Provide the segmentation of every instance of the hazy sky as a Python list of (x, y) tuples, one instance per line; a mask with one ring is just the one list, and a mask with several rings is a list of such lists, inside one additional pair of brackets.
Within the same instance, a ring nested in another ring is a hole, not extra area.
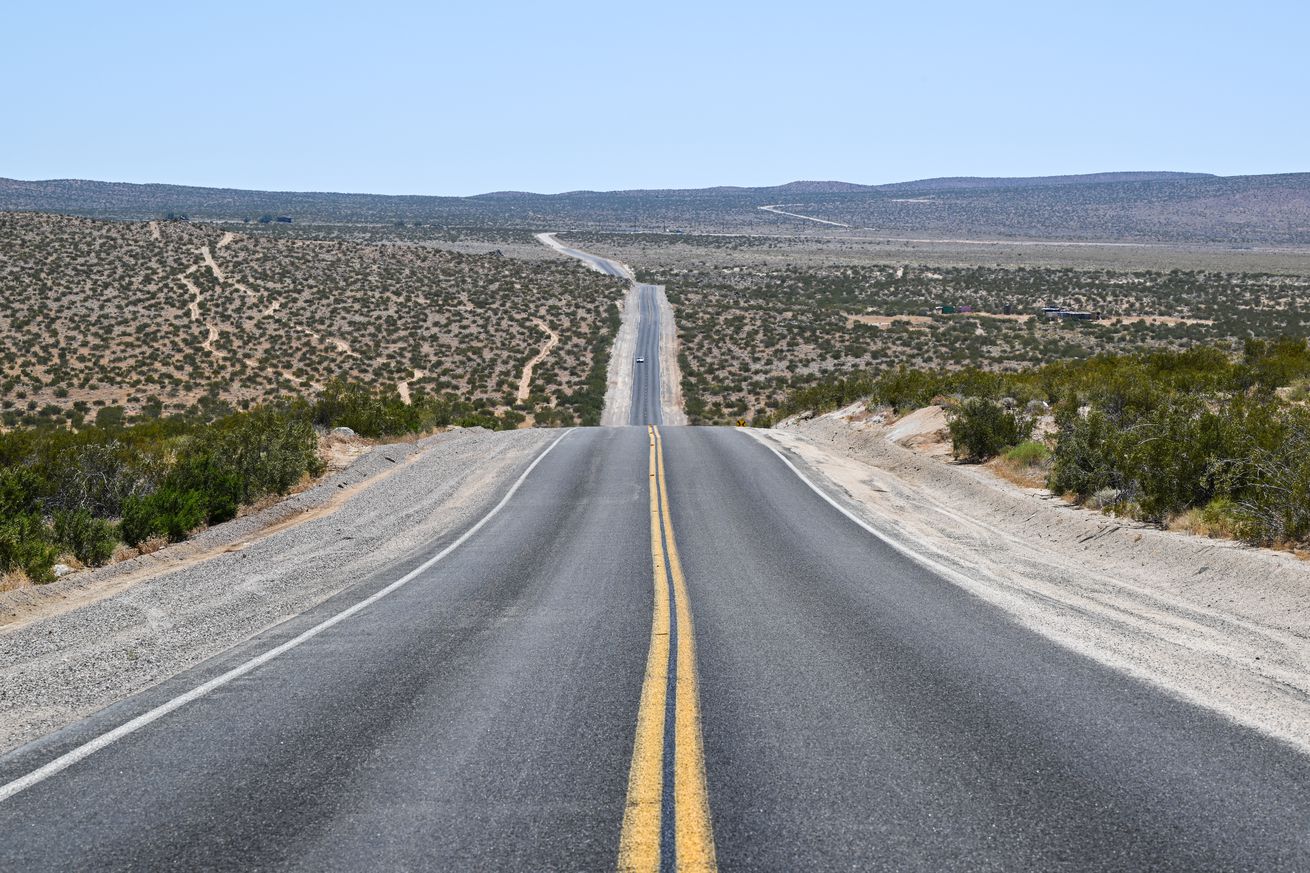
[(20, 1), (6, 7), (0, 67), (0, 176), (30, 179), (70, 177), (270, 189), (460, 194), (509, 189), (542, 191), (775, 184), (802, 178), (874, 183), (944, 175), (1018, 175), (1168, 169), (1238, 174), (1310, 170), (1310, 5), (1303, 2), (958, 3), (950, 2), (629, 3), (363, 2), (69, 3)]

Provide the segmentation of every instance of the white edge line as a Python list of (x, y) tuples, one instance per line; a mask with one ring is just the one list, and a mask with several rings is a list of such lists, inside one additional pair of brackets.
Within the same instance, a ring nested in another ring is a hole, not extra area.
[(533, 460), (494, 508), (452, 543), (422, 564), (380, 590), (289, 640), (119, 726), (108, 731), (56, 758), (37, 769), (0, 787), (0, 803), (103, 749), (111, 744), (269, 662), (364, 609), (405, 585), (440, 561), (469, 539), (499, 512), (506, 505), (536, 466), (570, 433), (571, 429), (564, 432)]
[(800, 480), (825, 501), (861, 528), (898, 552), (925, 567), (958, 583), (962, 583), (971, 588), (976, 582), (965, 574), (933, 559), (907, 546), (875, 528), (845, 507), (807, 477), (777, 448), (771, 442), (765, 443), (766, 437), (756, 435), (748, 430), (749, 434), (779, 458)]

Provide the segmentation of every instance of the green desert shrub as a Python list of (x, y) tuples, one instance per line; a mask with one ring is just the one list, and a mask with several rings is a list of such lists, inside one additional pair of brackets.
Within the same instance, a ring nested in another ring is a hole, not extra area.
[(977, 462), (994, 457), (1004, 449), (1015, 445), (1028, 439), (1033, 429), (1034, 421), (993, 400), (981, 397), (967, 397), (948, 412), (948, 426), (952, 441), (954, 458)]
[(52, 581), (54, 577), (52, 568), (58, 552), (52, 540), (52, 533), (42, 517), (39, 500), (40, 482), (29, 470), (9, 468), (0, 470), (0, 572), (23, 571), (33, 582), (40, 583)]
[(85, 508), (71, 511), (63, 510), (55, 512), (53, 523), (54, 540), (59, 546), (73, 554), (85, 566), (101, 566), (109, 561), (119, 540), (118, 530), (110, 520), (93, 517)]
[(1051, 454), (1050, 450), (1044, 443), (1033, 440), (1026, 440), (1005, 451), (1004, 456), (1005, 460), (1015, 466), (1035, 468), (1044, 465), (1050, 458)]
[(1124, 484), (1124, 475), (1119, 468), (1120, 446), (1120, 433), (1108, 416), (1099, 410), (1091, 409), (1084, 415), (1079, 409), (1065, 409), (1057, 416), (1058, 436), (1052, 455), (1052, 465), (1047, 484), (1050, 490), (1058, 494), (1072, 494), (1081, 501), (1085, 501), (1094, 494), (1105, 490), (1122, 491)]
[(23, 571), (31, 581), (37, 584), (43, 584), (54, 580), (53, 566), (59, 550), (53, 542), (49, 527), (37, 515), (19, 515), (0, 519), (0, 572)]
[(166, 537), (171, 543), (183, 540), (206, 520), (208, 509), (208, 498), (202, 491), (182, 490), (171, 484), (167, 484), (148, 496), (131, 498), (126, 502), (120, 527), (123, 539), (129, 545), (135, 547), (156, 536)]

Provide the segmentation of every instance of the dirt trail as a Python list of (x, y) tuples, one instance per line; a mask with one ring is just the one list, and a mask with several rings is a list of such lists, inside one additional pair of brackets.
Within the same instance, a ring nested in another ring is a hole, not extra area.
[(892, 443), (887, 437), (896, 429), (831, 414), (752, 435), (790, 450), (820, 481), (824, 479), (878, 532), (934, 563), (941, 575), (1056, 642), (1310, 751), (1310, 565), (1287, 554), (1164, 531), (1072, 506), (1042, 490), (1020, 488), (979, 467), (950, 464)]
[(198, 265), (193, 265), (178, 277), (180, 282), (192, 293), (192, 299), (188, 304), (188, 308), (192, 322), (198, 321), (200, 317), (199, 306), (199, 302), (201, 298), (201, 291), (189, 277), (191, 273), (198, 269)]
[(236, 237), (235, 233), (229, 231), (224, 233), (223, 237), (216, 243), (216, 248), (220, 249), (225, 247), (233, 241)]
[[(403, 403), (407, 405), (411, 405), (411, 394), (409, 384), (409, 380), (402, 380), (396, 384), (397, 391)], [(412, 378), (414, 380), (420, 379), (424, 377), (424, 371), (415, 368)]]
[(205, 265), (209, 267), (217, 280), (221, 283), (226, 281), (224, 274), (215, 261), (208, 245), (201, 247), (199, 251), (204, 261)]
[(148, 226), (154, 240), (158, 242), (162, 242), (162, 235), (159, 223), (158, 221), (148, 221)]
[(532, 323), (548, 335), (547, 341), (540, 351), (523, 368), (517, 392), (517, 400), (522, 403), (529, 398), (533, 373), (536, 366), (543, 361), (558, 344), (560, 337), (542, 320), (534, 318)]
[(219, 338), (219, 330), (211, 323), (206, 325), (208, 335), (206, 340), (202, 342), (202, 349), (208, 353), (213, 354), (218, 354), (213, 347), (214, 342)]

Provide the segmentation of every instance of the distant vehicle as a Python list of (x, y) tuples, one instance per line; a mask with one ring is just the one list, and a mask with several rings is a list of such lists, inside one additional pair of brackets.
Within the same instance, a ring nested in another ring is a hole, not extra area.
[(640, 356), (636, 358), (636, 363), (640, 364), (645, 362), (645, 358)]

